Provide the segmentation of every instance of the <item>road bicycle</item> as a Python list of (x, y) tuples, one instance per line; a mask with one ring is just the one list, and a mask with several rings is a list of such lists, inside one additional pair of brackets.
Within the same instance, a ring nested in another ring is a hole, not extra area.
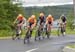
[[(40, 26), (40, 20), (37, 24), (36, 30), (35, 41), (38, 39), (40, 40), (45, 38), (45, 34), (44, 23), (43, 24), (42, 22)], [(42, 25), (42, 29), (41, 27)]]
[(13, 40), (17, 39), (15, 38), (20, 39), (22, 31), (21, 30), (21, 26), (17, 26), (17, 25), (18, 24), (14, 25), (14, 33), (12, 35), (12, 40)]
[(58, 28), (58, 35), (59, 37), (61, 32), (62, 36), (66, 35), (65, 34), (65, 23), (61, 23), (59, 24), (60, 26)]

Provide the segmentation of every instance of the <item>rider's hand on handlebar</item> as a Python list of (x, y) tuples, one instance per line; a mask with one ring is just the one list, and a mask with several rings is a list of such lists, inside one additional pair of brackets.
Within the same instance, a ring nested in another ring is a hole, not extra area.
[(22, 26), (22, 24), (17, 24), (17, 26)]

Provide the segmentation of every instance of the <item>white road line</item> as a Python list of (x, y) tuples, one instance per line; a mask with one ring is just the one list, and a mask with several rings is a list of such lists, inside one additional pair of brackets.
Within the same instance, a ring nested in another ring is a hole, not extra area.
[(31, 52), (37, 50), (39, 48), (36, 48), (32, 49), (25, 52)]

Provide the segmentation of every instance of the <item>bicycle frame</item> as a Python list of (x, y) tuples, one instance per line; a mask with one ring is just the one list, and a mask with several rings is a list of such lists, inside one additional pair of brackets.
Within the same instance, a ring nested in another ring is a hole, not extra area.
[(62, 35), (64, 31), (65, 33), (65, 23), (62, 23), (61, 30)]
[(28, 27), (27, 29), (26, 36), (24, 38), (24, 45), (26, 40), (27, 40), (28, 44), (30, 42), (31, 34), (31, 27)]
[(59, 35), (59, 30), (64, 37), (64, 34), (63, 34), (65, 31), (65, 23), (60, 23), (60, 27), (58, 27), (58, 37)]
[(16, 38), (20, 39), (21, 33), (21, 26), (17, 26), (17, 24), (15, 25), (15, 29), (16, 37), (13, 33), (12, 38), (14, 40)]
[(35, 41), (37, 37), (38, 38), (39, 38), (40, 41), (41, 35), (44, 39), (44, 23), (41, 23), (41, 26), (39, 21), (37, 24), (37, 30), (36, 31), (37, 35), (35, 35)]

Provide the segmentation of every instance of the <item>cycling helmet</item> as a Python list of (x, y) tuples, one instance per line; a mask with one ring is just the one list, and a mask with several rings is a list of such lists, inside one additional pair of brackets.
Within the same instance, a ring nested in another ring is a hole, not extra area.
[(35, 15), (33, 15), (30, 17), (35, 19), (36, 18)]
[(40, 13), (40, 16), (44, 16), (44, 13)]

